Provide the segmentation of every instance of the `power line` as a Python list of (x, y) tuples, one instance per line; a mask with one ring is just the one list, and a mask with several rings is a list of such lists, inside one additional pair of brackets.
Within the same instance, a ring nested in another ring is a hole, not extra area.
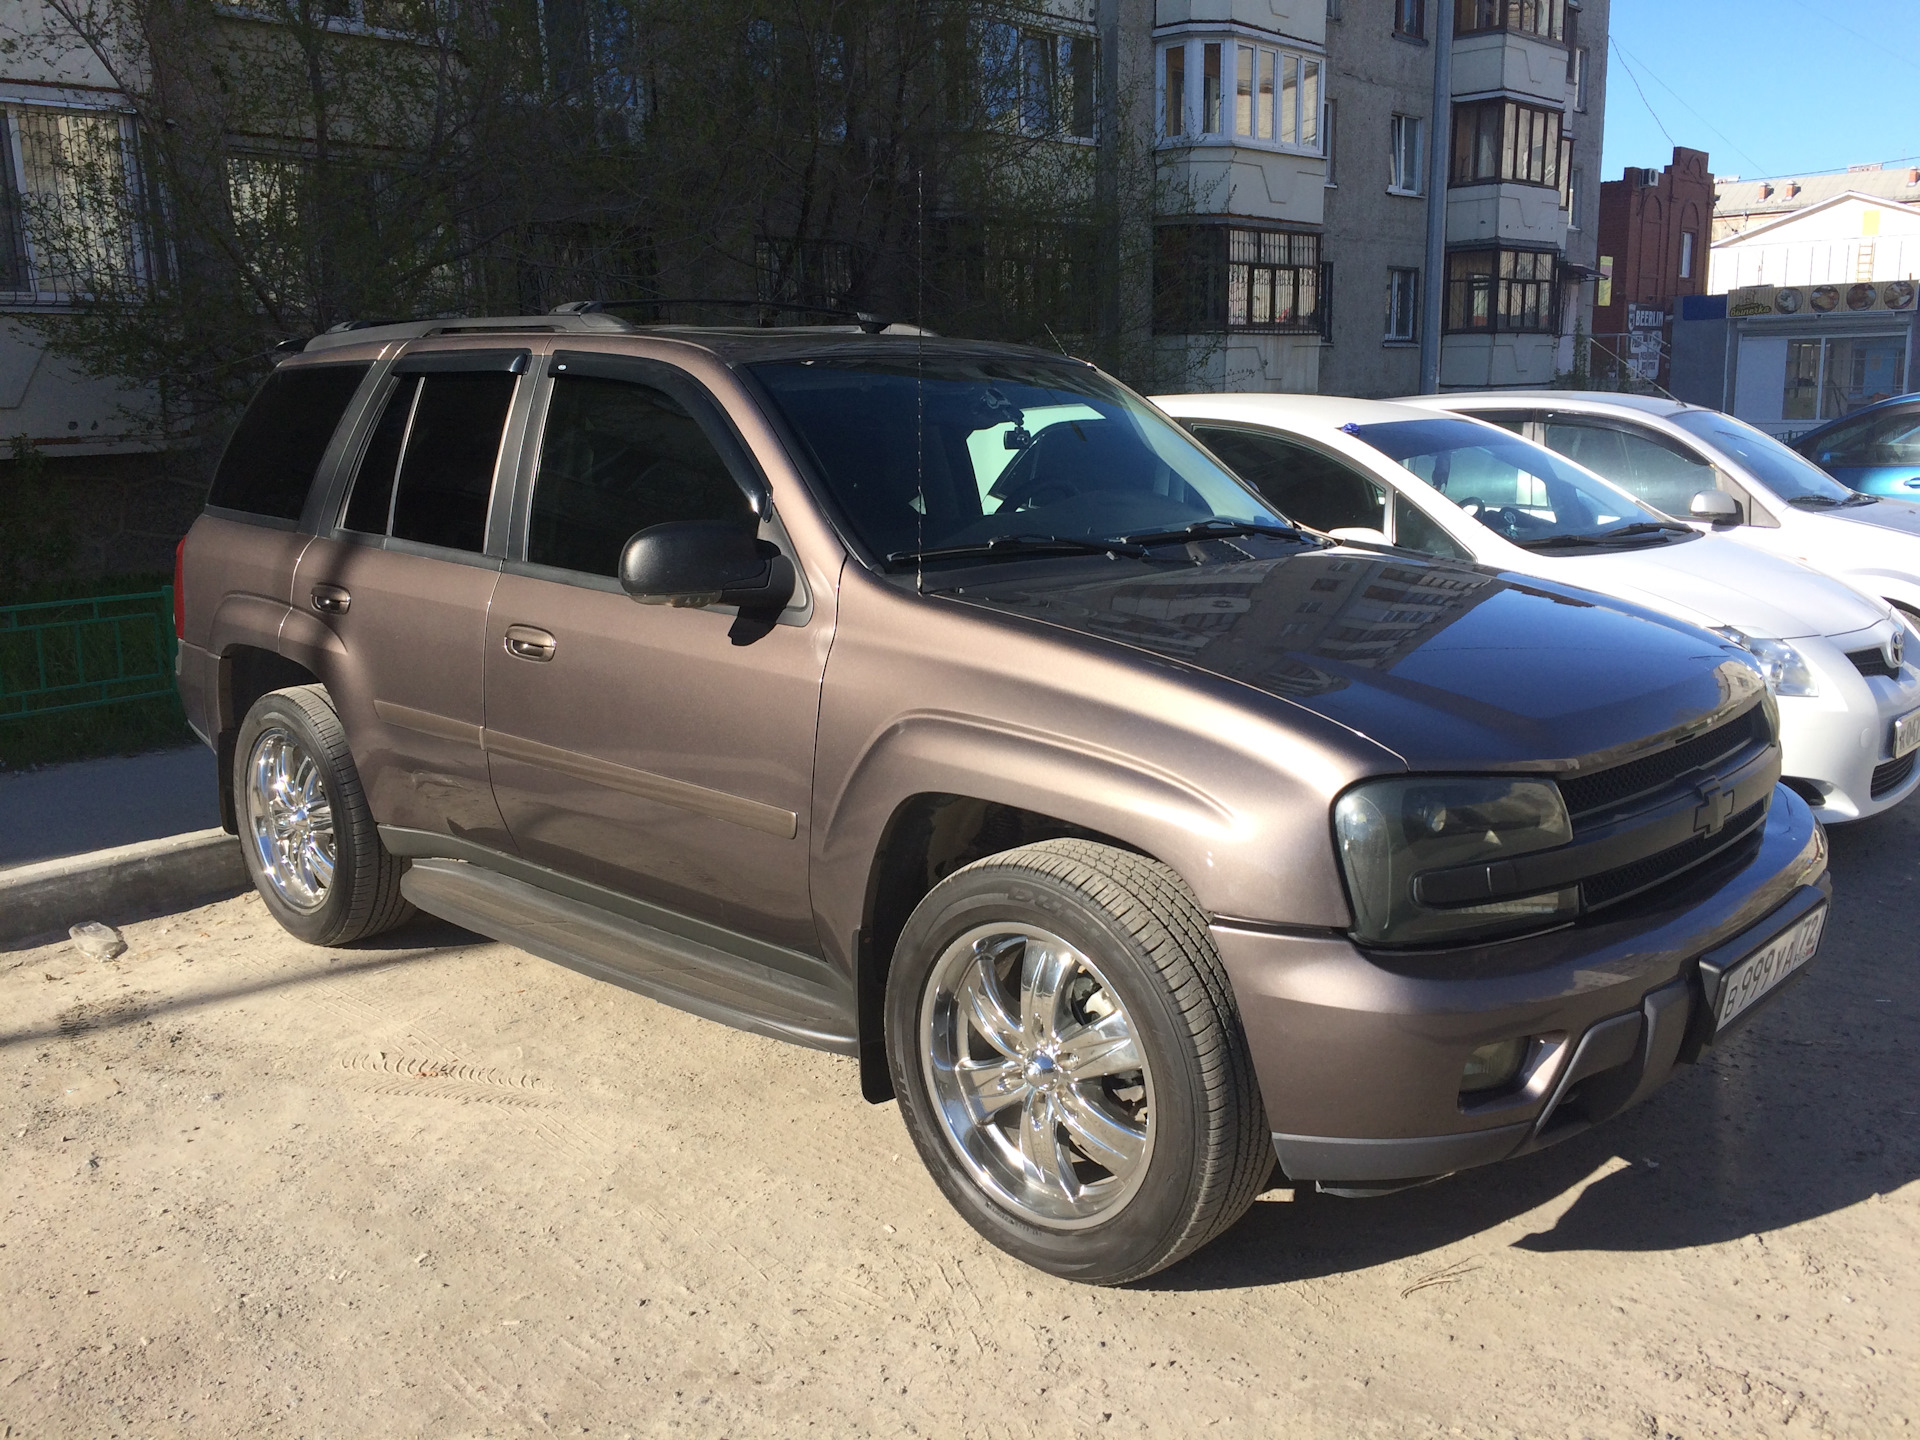
[(1843, 31), (1867, 42), (1874, 47), (1873, 53), (1895, 60), (1919, 71), (1920, 65), (1909, 59), (1896, 48), (1898, 42), (1887, 35), (1876, 37), (1861, 32), (1832, 17), (1831, 8), (1825, 9), (1819, 8), (1803, 0), (1793, 0), (1799, 7), (1813, 14), (1825, 24)]
[[(1737, 154), (1753, 164), (1757, 168), (1766, 168), (1729, 137), (1722, 132), (1690, 105), (1686, 101), (1677, 91), (1663, 80), (1642, 61), (1635, 59), (1634, 63), (1639, 65), (1649, 78), (1653, 80), (1670, 94), (1691, 114), (1715, 135), (1725, 142)], [(1624, 62), (1629, 58), (1627, 52), (1610, 36), (1610, 41)], [(1646, 99), (1643, 91), (1642, 98)]]
[(1649, 114), (1671, 146), (1678, 148), (1677, 143), (1658, 116), (1620, 46), (1609, 35), (1609, 41), (1620, 60)]

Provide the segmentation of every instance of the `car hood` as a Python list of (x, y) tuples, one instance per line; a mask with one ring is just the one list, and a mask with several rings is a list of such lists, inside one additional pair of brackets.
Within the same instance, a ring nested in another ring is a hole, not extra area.
[(1794, 561), (1770, 555), (1717, 535), (1703, 535), (1693, 541), (1590, 554), (1543, 555), (1539, 572), (1565, 583), (1635, 602), (1708, 628), (1729, 625), (1759, 636), (1784, 639), (1851, 634), (1881, 622), (1884, 611), (1853, 590)]
[(1533, 582), (1485, 568), (1432, 563), (1343, 548), (1275, 559), (1185, 566), (1119, 578), (992, 581), (949, 594), (958, 601), (1097, 637), (1219, 676), (1312, 711), (1395, 752), (1414, 770), (1542, 767), (1577, 758), (1602, 759), (1762, 693), (1758, 674), (1709, 635), (1553, 582)]
[(1807, 512), (1874, 529), (1894, 531), (1904, 535), (1920, 536), (1920, 504), (1893, 498), (1880, 498), (1874, 505), (1824, 511)]

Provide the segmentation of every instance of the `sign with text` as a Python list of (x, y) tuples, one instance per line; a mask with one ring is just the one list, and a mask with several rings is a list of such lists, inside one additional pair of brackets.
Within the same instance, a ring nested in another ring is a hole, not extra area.
[(1728, 293), (1728, 317), (1739, 318), (1881, 312), (1910, 313), (1916, 308), (1916, 283), (1910, 279), (1893, 281), (1782, 287), (1760, 285), (1737, 288)]

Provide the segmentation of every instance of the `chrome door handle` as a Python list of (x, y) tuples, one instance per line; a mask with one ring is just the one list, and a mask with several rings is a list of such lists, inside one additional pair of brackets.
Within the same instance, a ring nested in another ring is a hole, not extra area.
[(311, 591), (311, 603), (314, 610), (325, 614), (343, 614), (349, 609), (351, 602), (350, 592), (342, 587), (329, 584), (315, 584)]
[(505, 632), (505, 647), (508, 653), (522, 659), (542, 662), (552, 660), (557, 650), (556, 637), (543, 629), (531, 626), (515, 624), (508, 627)]

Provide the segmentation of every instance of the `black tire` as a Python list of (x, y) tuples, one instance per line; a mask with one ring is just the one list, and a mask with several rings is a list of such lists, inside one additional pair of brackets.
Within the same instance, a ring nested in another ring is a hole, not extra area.
[[(1275, 1161), (1257, 1081), (1227, 975), (1209, 937), (1206, 916), (1175, 872), (1148, 857), (1081, 840), (1063, 839), (1029, 845), (975, 862), (945, 879), (920, 902), (903, 931), (888, 978), (885, 1021), (889, 1063), (902, 1114), (920, 1156), (951, 1203), (987, 1240), (1030, 1265), (1072, 1281), (1113, 1285), (1150, 1275), (1209, 1243), (1241, 1218), (1272, 1174)], [(958, 964), (970, 934), (998, 925), (1033, 927), (1059, 937), (1098, 967), (1100, 983), (1120, 1001), (1151, 1076), (1152, 1135), (1130, 1193), (1122, 1191), (1113, 1208), (1068, 1228), (1039, 1222), (997, 1194), (966, 1163), (928, 1080), (938, 1015), (959, 1012), (927, 997)]]
[[(337, 712), (323, 686), (309, 685), (272, 691), (254, 703), (241, 725), (234, 751), (234, 787), (236, 818), (249, 875), (271, 914), (291, 934), (314, 945), (339, 946), (389, 930), (415, 913), (399, 890), (406, 864), (386, 851), (380, 840)], [(331, 813), (334, 863), (331, 879), (318, 903), (306, 908), (288, 901), (269, 875), (250, 810), (251, 769), (263, 737), (287, 736), (313, 761)]]

